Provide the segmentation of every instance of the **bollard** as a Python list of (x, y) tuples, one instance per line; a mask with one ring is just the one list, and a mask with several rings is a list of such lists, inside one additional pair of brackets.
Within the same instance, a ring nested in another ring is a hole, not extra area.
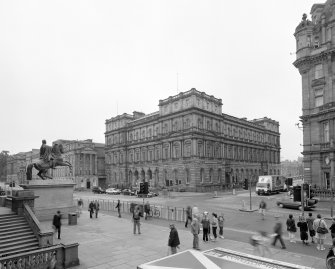
[(245, 210), (245, 202), (246, 201), (242, 200), (242, 210)]
[(214, 197), (217, 197), (217, 191), (214, 191)]
[(235, 189), (233, 189), (233, 195), (237, 194), (236, 193)]

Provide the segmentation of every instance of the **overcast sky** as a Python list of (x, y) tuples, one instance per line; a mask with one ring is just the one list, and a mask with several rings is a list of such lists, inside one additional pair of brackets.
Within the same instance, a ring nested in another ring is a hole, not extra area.
[(193, 88), (222, 99), (224, 113), (237, 117), (246, 117), (250, 120), (266, 116), (280, 122), (281, 144), (281, 159), (297, 159), (302, 150), (302, 131), (295, 126), (302, 112), (301, 79), (299, 72), (292, 64), (295, 60), (295, 43), (294, 32), (304, 13), (309, 15), (314, 0), (247, 0), (237, 1), (219, 0), (215, 1), (207, 0), (140, 0), (48, 1), (12, 1), (0, 0), (0, 150), (7, 150), (14, 154), (40, 147), (42, 138), (50, 143), (58, 139), (90, 139), (104, 144), (105, 120), (120, 114), (141, 111), (147, 114), (158, 111), (159, 100)]

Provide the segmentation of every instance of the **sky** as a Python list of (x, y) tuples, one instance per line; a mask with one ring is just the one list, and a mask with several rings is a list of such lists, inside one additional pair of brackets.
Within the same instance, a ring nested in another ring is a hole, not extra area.
[(8, 150), (10, 155), (40, 147), (42, 138), (50, 144), (57, 139), (83, 140), (92, 138), (94, 142), (104, 143), (105, 120), (120, 114), (140, 111), (148, 114), (159, 110), (158, 104), (160, 100), (194, 88), (221, 99), (223, 113), (250, 120), (264, 117), (268, 117), (279, 122), (281, 137), (281, 160), (296, 160), (302, 153), (302, 131), (296, 126), (302, 113), (301, 75), (294, 66), (296, 46), (294, 32), (305, 12), (309, 19), (312, 4), (323, 3), (310, 0), (243, 0), (239, 1), (217, 0), (102, 0), (86, 1), (80, 0), (52, 1), (48, 0), (36, 1), (12, 1), (0, 0), (0, 151)]

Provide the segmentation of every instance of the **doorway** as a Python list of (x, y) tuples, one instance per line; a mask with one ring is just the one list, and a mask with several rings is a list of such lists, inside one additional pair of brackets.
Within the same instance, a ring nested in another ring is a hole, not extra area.
[(330, 173), (328, 172), (324, 172), (324, 181), (325, 187), (326, 189), (330, 189), (331, 185), (330, 187)]

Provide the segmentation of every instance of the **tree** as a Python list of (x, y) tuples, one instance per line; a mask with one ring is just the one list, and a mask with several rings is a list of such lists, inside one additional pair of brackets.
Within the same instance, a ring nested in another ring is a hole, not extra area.
[(7, 177), (7, 159), (9, 155), (8, 156), (9, 151), (7, 151), (3, 150), (0, 154), (0, 182), (5, 182)]

